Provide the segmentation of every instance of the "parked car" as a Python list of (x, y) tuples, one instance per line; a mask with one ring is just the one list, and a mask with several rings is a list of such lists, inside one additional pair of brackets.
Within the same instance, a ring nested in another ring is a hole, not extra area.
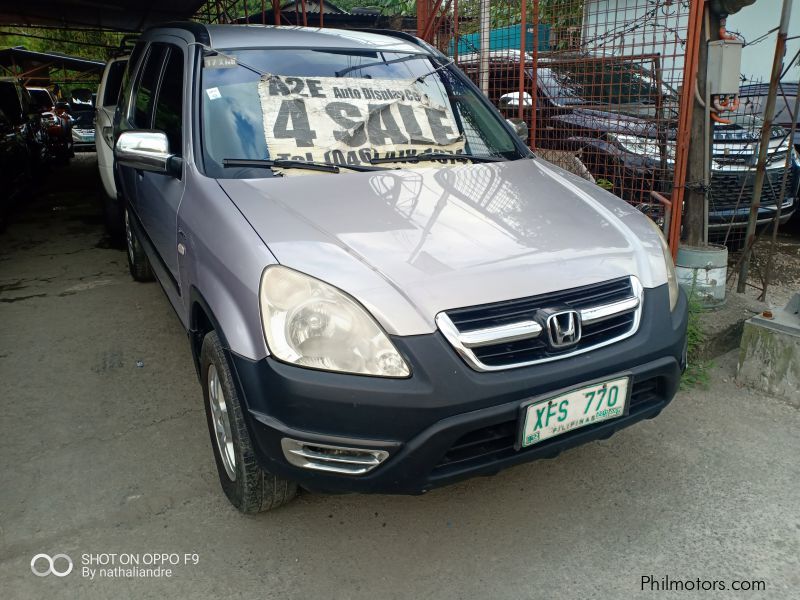
[(5, 229), (12, 203), (19, 193), (28, 173), (29, 154), (26, 140), (20, 128), (16, 125), (6, 116), (2, 107), (4, 93), (8, 92), (4, 81), (0, 80), (0, 172), (2, 180), (0, 187), (0, 233)]
[[(796, 82), (781, 81), (778, 87), (776, 99), (776, 105), (773, 117), (773, 122), (788, 131), (791, 129), (795, 101), (800, 85)], [(769, 89), (769, 84), (744, 84), (740, 88), (740, 98), (744, 112), (759, 115), (763, 114)], [(793, 142), (796, 150), (800, 151), (800, 114), (795, 116), (798, 125), (795, 132)]]
[(97, 96), (98, 100), (95, 111), (95, 146), (99, 172), (105, 194), (104, 205), (107, 229), (115, 237), (121, 238), (124, 229), (123, 225), (122, 210), (118, 201), (113, 169), (113, 148), (114, 144), (113, 129), (113, 120), (127, 63), (129, 57), (125, 56), (109, 60), (106, 65), (98, 89)]
[(40, 114), (47, 134), (47, 147), (49, 155), (54, 159), (68, 162), (73, 155), (72, 120), (68, 112), (68, 104), (57, 101), (49, 89), (42, 87), (28, 87), (27, 89), (31, 96), (32, 108)]
[(46, 135), (41, 123), (41, 115), (32, 110), (30, 95), (16, 78), (0, 78), (0, 181), (0, 229), (4, 228), (13, 201), (18, 197), (35, 172), (44, 162), (47, 154), (46, 145)]
[(133, 51), (115, 121), (117, 184), (124, 201), (129, 270), (136, 281), (157, 278), (187, 331), (202, 390), (215, 461), (223, 490), (239, 511), (254, 512), (284, 504), (299, 486), (326, 491), (419, 493), (444, 484), (555, 454), (658, 414), (675, 395), (686, 358), (687, 299), (677, 286), (671, 255), (660, 230), (646, 216), (604, 190), (537, 159), (480, 91), (436, 49), (410, 35), (297, 28), (264, 28), (186, 23), (148, 29)]
[(2, 88), (0, 92), (0, 108), (4, 113), (9, 121), (18, 129), (25, 141), (29, 152), (29, 165), (31, 169), (36, 169), (46, 162), (47, 154), (47, 135), (42, 120), (41, 115), (32, 108), (32, 102), (29, 92), (15, 77), (0, 77), (0, 84)]
[[(614, 193), (633, 204), (647, 205), (652, 203), (651, 190), (670, 195), (677, 131), (677, 94), (666, 85), (655, 83), (653, 58), (641, 58), (580, 55), (539, 56), (537, 72), (537, 95), (536, 108), (537, 146), (581, 153), (581, 159), (596, 179), (610, 182)], [(715, 124), (709, 204), (709, 235), (712, 241), (725, 239), (728, 230), (742, 230), (746, 227), (754, 182), (761, 121), (753, 115), (733, 115), (731, 124)], [(775, 127), (769, 149), (766, 177), (758, 217), (759, 226), (772, 222), (779, 199), (782, 203), (781, 224), (789, 220), (796, 209), (795, 197), (800, 183), (800, 157), (793, 151), (783, 128)], [(489, 98), (510, 115), (517, 116), (519, 104), (519, 51), (492, 51), (490, 55)], [(459, 65), (474, 78), (478, 76), (479, 55), (471, 54), (459, 58)], [(793, 152), (792, 173), (785, 189), (781, 190), (786, 153)], [(533, 90), (533, 69), (528, 66), (526, 88)], [(523, 92), (523, 107), (534, 105), (530, 93)]]
[(71, 112), (72, 120), (72, 135), (73, 147), (75, 151), (95, 151), (95, 123), (94, 125), (95, 111), (92, 109), (77, 110), (73, 109)]

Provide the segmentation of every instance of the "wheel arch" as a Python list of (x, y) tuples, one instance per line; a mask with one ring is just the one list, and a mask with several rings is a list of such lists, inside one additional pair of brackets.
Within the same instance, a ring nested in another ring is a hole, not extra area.
[(208, 332), (215, 331), (225, 349), (230, 348), (222, 328), (213, 311), (204, 297), (196, 287), (192, 286), (190, 290), (190, 304), (189, 327), (188, 332), (193, 361), (199, 378), (201, 374), (200, 358), (203, 341)]

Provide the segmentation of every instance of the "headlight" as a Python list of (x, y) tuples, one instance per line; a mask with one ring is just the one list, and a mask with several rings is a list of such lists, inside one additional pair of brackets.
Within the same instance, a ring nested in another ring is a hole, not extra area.
[(666, 239), (661, 229), (652, 220), (648, 218), (650, 224), (657, 233), (662, 248), (662, 252), (666, 270), (669, 295), (670, 311), (674, 310), (678, 300), (679, 294), (679, 286), (676, 271), (671, 252)]
[(354, 300), (339, 290), (319, 280), (282, 266), (276, 265), (265, 268), (260, 285), (260, 304), (264, 332), (268, 347), (274, 357), (288, 363), (316, 369), (386, 377), (407, 377), (410, 373), (409, 367), (372, 316)]
[[(626, 152), (655, 160), (661, 160), (661, 153), (659, 141), (653, 138), (649, 138), (632, 135), (613, 134), (609, 134), (609, 138), (619, 144)], [(675, 158), (675, 144), (668, 141), (665, 148), (668, 162), (673, 162)]]

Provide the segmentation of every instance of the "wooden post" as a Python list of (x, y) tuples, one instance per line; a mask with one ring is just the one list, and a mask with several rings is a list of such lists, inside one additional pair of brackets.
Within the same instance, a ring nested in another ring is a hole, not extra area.
[[(700, 245), (708, 241), (704, 239), (708, 186), (710, 186), (710, 161), (713, 145), (713, 128), (706, 110), (696, 105), (692, 115), (691, 126), (692, 142), (689, 146), (686, 181), (686, 189), (684, 198), (685, 210), (683, 225), (687, 244), (691, 246)], [(703, 19), (698, 52), (698, 65), (697, 90), (700, 97), (704, 102), (709, 103), (706, 90), (706, 79), (708, 55), (707, 35), (716, 40), (720, 26), (719, 16), (706, 6), (705, 9), (708, 13), (708, 20)], [(706, 23), (710, 23), (710, 31), (706, 31)]]

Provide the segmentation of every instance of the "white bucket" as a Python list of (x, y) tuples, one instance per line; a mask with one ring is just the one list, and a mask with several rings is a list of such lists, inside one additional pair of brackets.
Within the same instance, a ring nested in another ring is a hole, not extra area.
[(725, 303), (728, 250), (725, 246), (710, 244), (706, 246), (681, 246), (678, 251), (676, 263), (676, 270), (679, 283), (691, 297), (693, 294), (704, 308), (712, 308)]

